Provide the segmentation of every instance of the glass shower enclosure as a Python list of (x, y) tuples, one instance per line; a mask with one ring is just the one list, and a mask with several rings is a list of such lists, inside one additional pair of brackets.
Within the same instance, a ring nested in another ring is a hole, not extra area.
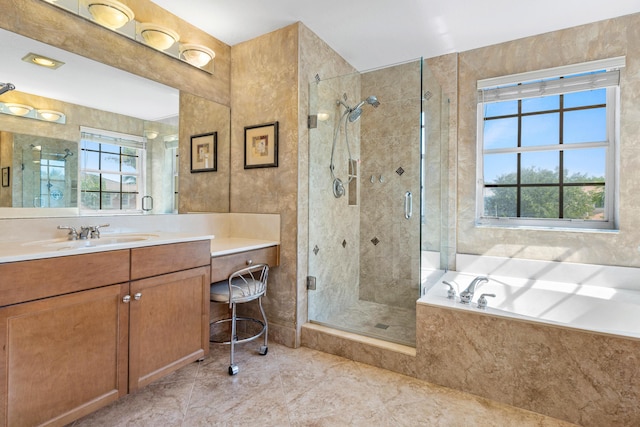
[[(439, 163), (426, 164), (428, 138), (440, 138), (440, 89), (425, 90), (422, 59), (379, 69), (317, 81), (310, 84), (310, 110), (314, 115), (309, 133), (309, 268), (310, 282), (308, 298), (309, 321), (346, 331), (415, 347), (415, 304), (421, 293), (421, 259), (426, 268), (439, 268), (439, 245), (440, 219), (437, 211), (427, 222), (435, 230), (425, 239), (421, 239), (427, 205), (440, 205), (439, 182), (430, 182), (428, 188), (434, 188), (434, 197), (422, 193), (428, 178), (439, 177), (439, 172), (425, 167), (441, 169)], [(427, 126), (424, 116), (430, 102), (439, 104), (433, 114), (439, 126)]]

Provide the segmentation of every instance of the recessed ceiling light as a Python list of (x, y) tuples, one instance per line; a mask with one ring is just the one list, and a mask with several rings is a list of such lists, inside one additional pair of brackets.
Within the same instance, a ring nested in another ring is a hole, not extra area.
[(41, 55), (33, 53), (29, 53), (24, 57), (22, 59), (23, 61), (51, 69), (56, 69), (65, 64), (64, 62), (51, 58)]

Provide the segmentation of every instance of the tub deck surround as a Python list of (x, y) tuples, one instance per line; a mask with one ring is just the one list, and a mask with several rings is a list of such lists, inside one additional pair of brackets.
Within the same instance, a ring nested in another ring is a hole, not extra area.
[(640, 410), (637, 404), (640, 399), (640, 341), (499, 317), (469, 311), (418, 304), (416, 375), (421, 379), (585, 426), (625, 426), (640, 425)]
[[(476, 257), (457, 264), (466, 266), (472, 273), (447, 272), (417, 303), (417, 329), (416, 370), (418, 378), (586, 426), (621, 425), (640, 425), (640, 341), (640, 291), (624, 288), (636, 286), (631, 279), (639, 277), (638, 269), (617, 267), (574, 264), (523, 260)], [(442, 280), (452, 283), (458, 294), (478, 275), (487, 275), (490, 280), (477, 288), (471, 305), (464, 305), (455, 300), (447, 299), (447, 289)], [(489, 307), (486, 311), (477, 309), (477, 301), (482, 293), (496, 293), (496, 298), (488, 298)], [(506, 273), (514, 276), (499, 276)]]
[[(437, 306), (538, 323), (542, 323), (626, 337), (640, 338), (640, 291), (620, 289), (597, 286), (500, 276), (485, 276), (490, 280), (477, 286), (472, 305), (461, 304), (459, 295), (477, 275), (454, 272), (447, 272), (418, 300), (418, 304)], [(492, 294), (496, 297), (487, 297), (488, 305), (484, 310), (477, 309), (477, 302), (482, 294)], [(447, 298), (448, 287), (442, 281), (450, 283), (456, 291), (456, 299)]]

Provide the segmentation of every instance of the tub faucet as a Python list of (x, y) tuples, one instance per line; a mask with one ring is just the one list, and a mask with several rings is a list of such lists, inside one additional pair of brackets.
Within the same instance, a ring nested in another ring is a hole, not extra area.
[(470, 304), (476, 289), (476, 286), (484, 282), (488, 282), (488, 278), (484, 276), (476, 276), (470, 284), (465, 290), (460, 293), (460, 302), (463, 304)]

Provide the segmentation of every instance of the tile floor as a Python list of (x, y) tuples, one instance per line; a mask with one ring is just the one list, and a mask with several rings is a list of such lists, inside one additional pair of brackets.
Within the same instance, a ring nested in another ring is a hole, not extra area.
[(191, 364), (169, 376), (92, 414), (73, 423), (72, 427), (91, 426), (345, 426), (498, 426), (537, 427), (566, 426), (570, 424), (456, 391), (433, 385), (416, 379), (307, 348), (292, 349), (272, 343), (266, 356), (257, 355), (258, 345), (252, 342), (240, 345), (235, 358), (240, 368), (239, 374), (232, 377), (227, 374), (228, 360), (228, 346), (213, 346), (210, 354), (203, 362)]
[(368, 301), (360, 300), (353, 305), (339, 313), (327, 315), (315, 320), (320, 324), (341, 330), (408, 346), (415, 347), (416, 327), (416, 310), (393, 306)]

